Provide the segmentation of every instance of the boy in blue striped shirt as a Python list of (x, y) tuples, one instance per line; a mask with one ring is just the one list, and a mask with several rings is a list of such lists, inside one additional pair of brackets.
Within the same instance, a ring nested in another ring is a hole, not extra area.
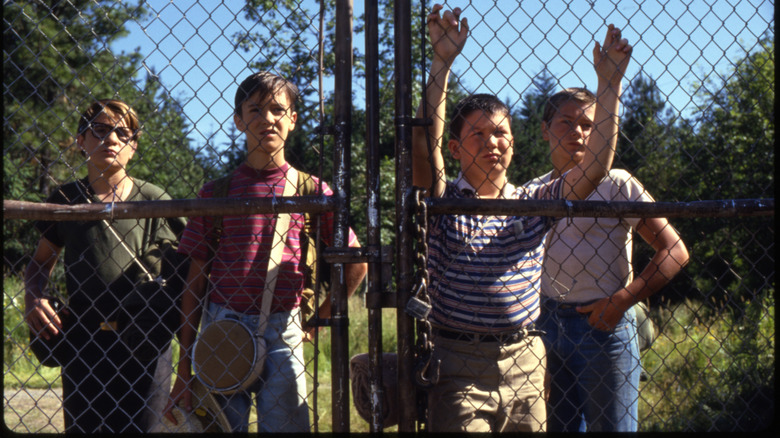
[[(543, 395), (545, 367), (545, 350), (542, 341), (532, 335), (532, 325), (539, 316), (539, 294), (544, 236), (556, 221), (550, 217), (498, 216), (461, 214), (446, 214), (430, 218), (429, 226), (429, 256), (430, 292), (433, 308), (430, 318), (433, 325), (434, 358), (441, 361), (439, 382), (429, 392), (429, 430), (433, 432), (454, 431), (481, 432), (525, 431), (545, 431), (546, 410)], [(631, 54), (631, 47), (614, 26), (609, 26), (603, 48), (598, 42), (592, 52), (599, 81), (597, 103), (567, 114), (574, 134), (563, 140), (567, 147), (586, 149), (586, 159), (560, 177), (543, 184), (515, 187), (506, 180), (506, 173), (514, 151), (509, 110), (496, 96), (481, 94), (472, 95), (457, 104), (451, 124), (447, 146), (453, 158), (460, 163), (461, 171), (454, 181), (445, 181), (442, 150), (447, 82), (453, 61), (466, 42), (468, 31), (467, 19), (460, 20), (459, 8), (440, 15), (441, 5), (435, 5), (427, 20), (434, 53), (425, 97), (417, 116), (423, 116), (423, 104), (427, 105), (427, 114), (432, 120), (432, 126), (415, 128), (413, 132), (413, 177), (414, 185), (429, 188), (432, 197), (462, 198), (552, 200), (557, 199), (584, 200), (607, 173), (613, 161), (618, 125), (619, 97), (622, 79)]]

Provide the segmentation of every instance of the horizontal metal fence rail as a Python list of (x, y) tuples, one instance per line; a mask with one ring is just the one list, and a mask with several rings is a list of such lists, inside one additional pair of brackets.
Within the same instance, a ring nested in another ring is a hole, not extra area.
[[(773, 216), (775, 212), (775, 199), (747, 199), (695, 201), (681, 203), (667, 202), (646, 203), (611, 201), (553, 201), (466, 199), (426, 199), (429, 214), (464, 213), (473, 213), (497, 215), (524, 215), (566, 217), (721, 217), (756, 217)], [(335, 210), (335, 199), (324, 196), (300, 196), (302, 197), (245, 200), (235, 199), (207, 199), (127, 202), (112, 204), (63, 205), (9, 200), (3, 202), (4, 219), (54, 220), (52, 221), (201, 216), (230, 214), (235, 215), (302, 212), (319, 213)]]

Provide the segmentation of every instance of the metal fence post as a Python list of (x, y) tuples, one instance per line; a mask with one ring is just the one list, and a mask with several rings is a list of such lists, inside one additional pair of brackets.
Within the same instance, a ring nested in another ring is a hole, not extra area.
[[(366, 33), (365, 37), (366, 63), (366, 134), (365, 138), (367, 173), (366, 181), (367, 189), (367, 247), (378, 250), (381, 258), (381, 237), (380, 204), (379, 192), (380, 188), (379, 155), (379, 111), (380, 107), (379, 96), (378, 47), (378, 6), (376, 0), (365, 0)], [(373, 404), (370, 431), (375, 433), (382, 430), (384, 406), (384, 396), (382, 366), (382, 306), (369, 306), (367, 299), (368, 323), (368, 335), (369, 377)], [(367, 295), (379, 296), (383, 291), (382, 267), (381, 260), (369, 260)]]
[(414, 320), (404, 312), (404, 307), (410, 296), (413, 276), (413, 242), (411, 188), (412, 190), (411, 159), (412, 80), (411, 61), (411, 3), (407, 0), (395, 2), (394, 16), (395, 20), (395, 75), (396, 159), (396, 221), (397, 243), (396, 253), (397, 261), (397, 308), (398, 356), (399, 432), (415, 432), (416, 390), (413, 381)]
[[(336, 4), (336, 35), (335, 52), (336, 56), (334, 98), (335, 141), (334, 146), (334, 195), (337, 200), (337, 207), (335, 213), (334, 248), (342, 248), (348, 246), (349, 220), (350, 179), (348, 172), (350, 167), (352, 92), (352, 0), (338, 0)], [(333, 433), (349, 432), (349, 402), (348, 307), (343, 263), (334, 263), (332, 274), (332, 354), (332, 403)]]

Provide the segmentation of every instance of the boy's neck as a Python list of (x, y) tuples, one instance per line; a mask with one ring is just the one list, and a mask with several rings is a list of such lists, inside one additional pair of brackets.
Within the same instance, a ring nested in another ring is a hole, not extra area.
[(554, 162), (553, 172), (552, 170), (551, 178), (557, 178), (570, 170), (576, 166), (576, 163), (570, 160), (564, 165), (556, 165)]
[(119, 197), (119, 201), (124, 200), (129, 193), (129, 189), (132, 188), (133, 183), (131, 178), (123, 171), (111, 172), (99, 172), (91, 169), (88, 172), (88, 180), (93, 192), (100, 197), (103, 198), (111, 194)]
[(476, 184), (475, 184), (468, 175), (464, 173), (463, 177), (476, 191), (479, 198), (490, 199), (496, 199), (501, 197), (505, 185), (507, 181), (505, 173), (495, 178), (486, 178)]
[(266, 154), (252, 154), (247, 157), (246, 162), (249, 167), (258, 170), (268, 170), (283, 167), (286, 163), (283, 153), (277, 153), (275, 157), (271, 157)]

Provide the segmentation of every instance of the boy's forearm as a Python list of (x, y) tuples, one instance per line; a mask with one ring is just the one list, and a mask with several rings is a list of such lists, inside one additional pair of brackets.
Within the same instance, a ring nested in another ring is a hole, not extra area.
[(585, 170), (587, 176), (597, 183), (608, 173), (612, 166), (616, 149), (619, 124), (619, 99), (622, 89), (622, 82), (608, 83), (600, 79), (597, 94), (597, 102), (595, 119), (596, 135), (595, 142), (588, 142), (589, 146), (593, 144), (596, 148), (589, 151), (594, 158), (594, 164)]
[(345, 270), (346, 286), (348, 297), (351, 297), (357, 290), (362, 283), (367, 273), (367, 263), (351, 263), (349, 264), (345, 264)]
[(182, 296), (181, 315), (181, 324), (179, 341), (180, 343), (180, 357), (178, 367), (179, 374), (184, 374), (188, 376), (191, 371), (192, 347), (194, 344), (200, 319), (203, 311), (201, 302), (206, 290), (207, 274), (203, 271), (205, 268), (205, 263), (198, 259), (192, 258), (185, 289)]
[(610, 23), (608, 27), (603, 48), (598, 42), (594, 45), (593, 54), (594, 66), (598, 79), (597, 98), (594, 121), (595, 129), (591, 134), (586, 144), (587, 152), (583, 161), (578, 167), (577, 172), (573, 172), (569, 178), (572, 183), (571, 192), (565, 195), (570, 199), (585, 199), (608, 173), (612, 166), (617, 140), (619, 116), (619, 100), (622, 90), (622, 81), (632, 53), (632, 47), (622, 35), (621, 30)]
[(44, 292), (50, 276), (50, 270), (45, 267), (40, 263), (33, 259), (29, 264), (25, 272), (25, 279), (24, 283), (25, 287), (25, 291), (28, 296), (35, 298), (40, 298), (44, 296)]
[[(444, 165), (442, 151), (442, 146), (446, 114), (446, 97), (448, 81), (452, 65), (435, 56), (431, 66), (431, 72), (424, 95), (417, 112), (417, 118), (427, 117), (431, 121), (431, 125), (425, 127), (415, 126), (412, 133), (413, 171), (413, 182), (416, 186), (433, 189), (432, 196), (438, 196), (443, 185), (440, 177), (443, 173)], [(423, 112), (424, 105), (428, 106)]]

